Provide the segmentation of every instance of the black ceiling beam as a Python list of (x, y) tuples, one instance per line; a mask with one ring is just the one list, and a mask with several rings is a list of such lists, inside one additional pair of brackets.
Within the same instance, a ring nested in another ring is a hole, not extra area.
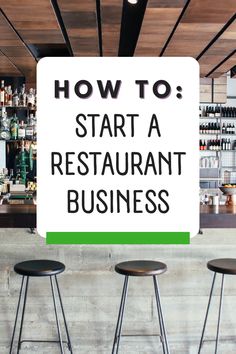
[(96, 0), (96, 10), (97, 24), (98, 34), (99, 50), (99, 54), (102, 58), (103, 54), (103, 50), (102, 35), (102, 26), (101, 11), (101, 7), (100, 0)]
[(53, 6), (54, 12), (56, 17), (62, 33), (64, 39), (70, 56), (74, 56), (73, 52), (69, 38), (61, 13), (57, 0), (51, 0), (52, 8)]
[(133, 56), (134, 54), (142, 24), (148, 0), (137, 0), (137, 4), (132, 4), (127, 0), (123, 0), (123, 5), (121, 25), (120, 38), (118, 56)]
[(231, 67), (230, 74), (231, 79), (232, 78), (236, 77), (236, 64), (232, 69)]

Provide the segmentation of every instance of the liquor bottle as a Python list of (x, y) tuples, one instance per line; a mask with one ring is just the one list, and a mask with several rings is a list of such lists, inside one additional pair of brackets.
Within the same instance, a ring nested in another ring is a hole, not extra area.
[(15, 114), (11, 122), (11, 139), (13, 140), (17, 140), (18, 136), (18, 126), (16, 114)]
[(233, 122), (232, 129), (232, 134), (235, 134), (235, 126)]
[(27, 98), (27, 104), (29, 108), (30, 109), (34, 109), (35, 107), (35, 96), (34, 89), (32, 88), (30, 88), (29, 91)]
[(8, 106), (12, 106), (13, 105), (12, 100), (12, 92), (11, 85), (9, 85), (8, 88), (8, 100), (7, 104)]
[(26, 131), (24, 123), (24, 121), (21, 121), (21, 124), (19, 125), (18, 132), (18, 139), (22, 140), (25, 139), (26, 135)]
[(35, 117), (32, 113), (31, 116), (33, 124), (33, 140), (35, 140), (36, 142), (37, 138), (37, 122), (36, 115)]
[(25, 132), (26, 132), (26, 139), (29, 140), (34, 140), (34, 128), (33, 124), (32, 115), (30, 115), (30, 116), (27, 120), (27, 124)]
[(9, 87), (5, 86), (4, 91), (4, 106), (7, 106), (8, 104), (8, 88)]
[(20, 91), (19, 98), (19, 105), (25, 107), (26, 105), (26, 95), (25, 88), (25, 84), (23, 84)]
[(19, 99), (17, 87), (14, 92), (12, 97), (13, 105), (13, 106), (17, 107), (19, 104)]
[(7, 116), (7, 112), (5, 107), (3, 107), (2, 110), (2, 116), (0, 122), (0, 139), (5, 140), (10, 140), (11, 136), (10, 131), (10, 120)]
[(4, 106), (5, 100), (5, 91), (4, 84), (4, 80), (1, 80), (1, 84), (0, 97), (1, 106)]

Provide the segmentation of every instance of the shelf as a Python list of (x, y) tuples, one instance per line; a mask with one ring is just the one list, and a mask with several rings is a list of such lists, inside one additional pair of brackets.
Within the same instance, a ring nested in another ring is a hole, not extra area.
[(228, 134), (222, 133), (218, 132), (220, 133), (199, 133), (199, 135), (204, 135), (202, 136), (206, 135), (204, 136), (218, 135), (232, 137), (236, 136), (236, 134)]
[(17, 142), (15, 143), (20, 142), (37, 142), (37, 140), (31, 139), (24, 139), (10, 140), (12, 139), (8, 140), (0, 139), (0, 141), (9, 142)]
[(206, 149), (208, 150), (199, 150), (201, 153), (202, 151), (209, 152), (217, 152), (215, 153), (220, 152), (236, 152), (236, 149), (232, 150), (234, 149), (226, 150), (212, 150)]
[(235, 168), (236, 170), (236, 166), (229, 165), (227, 166), (228, 165), (224, 166), (221, 165), (221, 168)]
[[(199, 135), (207, 135), (205, 136), (212, 135), (222, 135), (220, 132), (218, 133), (199, 133)], [(225, 134), (224, 133), (224, 135), (225, 135)], [(226, 135), (227, 135), (227, 134), (226, 133)], [(233, 135), (233, 134), (232, 133), (232, 135)]]
[(199, 119), (235, 119), (236, 121), (236, 117), (227, 117), (223, 116), (217, 117), (209, 117), (205, 116), (207, 117), (203, 116), (205, 117), (199, 117)]
[(33, 109), (27, 106), (0, 106), (0, 109), (4, 108), (17, 109), (23, 109), (32, 111), (36, 111), (36, 110), (34, 107)]
[(230, 136), (234, 137), (232, 136), (236, 136), (235, 132), (234, 134), (231, 134), (221, 133), (221, 135), (227, 136), (231, 137)]

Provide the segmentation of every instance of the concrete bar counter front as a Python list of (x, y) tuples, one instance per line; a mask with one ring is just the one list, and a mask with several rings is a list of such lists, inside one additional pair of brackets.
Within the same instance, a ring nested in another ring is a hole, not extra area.
[[(66, 270), (58, 277), (74, 354), (111, 354), (124, 277), (114, 272), (114, 265), (127, 260), (144, 259), (158, 260), (168, 265), (168, 272), (158, 278), (161, 292), (162, 306), (171, 354), (197, 354), (213, 273), (206, 269), (206, 262), (214, 258), (235, 257), (236, 241), (236, 232), (232, 229), (204, 229), (203, 235), (198, 235), (191, 240), (191, 245), (166, 246), (162, 245), (134, 245), (94, 246), (90, 245), (46, 246), (43, 237), (29, 235), (26, 229), (0, 229), (0, 353), (8, 354), (21, 280), (13, 269), (14, 265), (27, 259), (53, 259), (66, 264)], [(130, 282), (123, 324), (123, 334), (148, 334), (159, 333), (154, 289), (150, 279), (136, 277)], [(30, 279), (22, 338), (46, 339), (57, 338), (57, 331), (49, 282), (44, 279)], [(220, 353), (235, 354), (235, 345), (234, 336), (235, 332), (236, 290), (236, 283), (226, 278), (224, 303), (220, 334), (221, 343), (219, 349)], [(123, 337), (120, 344), (120, 353), (135, 354), (152, 354), (162, 352), (161, 342), (155, 337), (131, 337)], [(217, 291), (214, 295), (202, 353), (212, 354), (215, 345), (209, 339), (215, 338), (217, 313), (219, 305), (219, 295)], [(56, 354), (60, 351), (56, 344), (24, 343), (21, 350), (24, 353), (45, 353)]]

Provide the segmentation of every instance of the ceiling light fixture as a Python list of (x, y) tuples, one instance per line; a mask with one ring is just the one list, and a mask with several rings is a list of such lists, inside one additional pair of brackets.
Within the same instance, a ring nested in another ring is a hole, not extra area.
[(133, 5), (137, 4), (138, 2), (138, 0), (128, 0), (129, 3)]

